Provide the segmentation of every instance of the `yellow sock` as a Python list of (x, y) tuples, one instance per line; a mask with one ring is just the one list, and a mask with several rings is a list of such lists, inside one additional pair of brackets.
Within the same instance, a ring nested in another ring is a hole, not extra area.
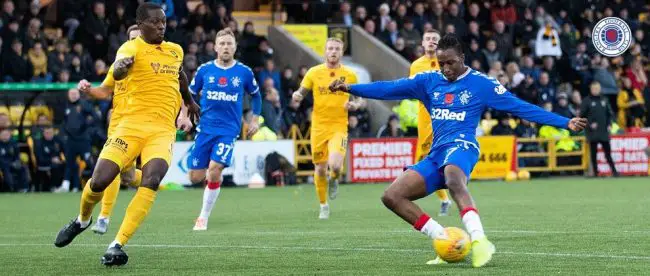
[(121, 179), (119, 174), (109, 185), (106, 189), (105, 189), (100, 213), (100, 217), (104, 218), (108, 218), (111, 216), (114, 205), (120, 189)]
[(93, 192), (90, 187), (91, 179), (89, 179), (86, 184), (83, 190), (80, 202), (80, 211), (79, 218), (83, 221), (88, 221), (90, 218), (95, 205), (102, 200), (103, 192)]
[(317, 174), (315, 174), (314, 179), (316, 191), (319, 199), (320, 204), (325, 204), (327, 201), (327, 185), (328, 185), (326, 176), (320, 176)]
[(151, 189), (144, 187), (139, 187), (134, 197), (127, 208), (126, 214), (115, 239), (120, 244), (124, 246), (136, 231), (141, 224), (151, 208), (155, 199), (157, 192)]
[(135, 187), (139, 187), (141, 185), (142, 181), (142, 171), (139, 169), (135, 169), (135, 173), (134, 182), (130, 184)]
[(447, 189), (440, 189), (435, 192), (438, 197), (440, 201), (448, 201), (449, 199)]

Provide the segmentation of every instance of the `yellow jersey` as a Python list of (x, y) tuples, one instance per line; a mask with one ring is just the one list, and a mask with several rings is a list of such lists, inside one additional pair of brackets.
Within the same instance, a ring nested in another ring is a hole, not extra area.
[(105, 78), (101, 85), (104, 87), (111, 88), (113, 91), (113, 95), (112, 99), (113, 103), (112, 109), (113, 108), (112, 116), (120, 115), (123, 111), (127, 99), (126, 95), (126, 79), (119, 81), (115, 81), (113, 77), (113, 66), (111, 65)]
[[(418, 146), (416, 156), (416, 162), (429, 152), (433, 137), (432, 123), (429, 111), (426, 108), (423, 103), (419, 102), (418, 115)], [(413, 62), (410, 68), (409, 76), (412, 76), (418, 73), (433, 70), (440, 70), (437, 57), (430, 58), (424, 55)]]
[(134, 61), (130, 69), (125, 84), (126, 108), (124, 109), (122, 121), (126, 124), (142, 125), (143, 124), (160, 126), (171, 130), (175, 130), (175, 121), (181, 105), (181, 98), (179, 88), (179, 74), (184, 56), (182, 48), (177, 44), (164, 41), (160, 44), (148, 44), (141, 37), (125, 42), (118, 50), (116, 60), (128, 57), (134, 57)]
[(346, 84), (353, 84), (357, 83), (357, 77), (353, 70), (341, 64), (338, 68), (328, 68), (326, 64), (322, 64), (313, 67), (308, 70), (301, 83), (301, 87), (313, 91), (314, 105), (312, 113), (312, 129), (322, 130), (347, 132), (348, 118), (348, 114), (345, 105), (350, 100), (350, 95), (341, 91), (330, 91), (329, 86), (334, 80), (342, 78)]

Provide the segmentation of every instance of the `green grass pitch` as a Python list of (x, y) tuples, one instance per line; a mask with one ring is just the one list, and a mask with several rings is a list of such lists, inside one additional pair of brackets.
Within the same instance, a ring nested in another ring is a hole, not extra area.
[[(315, 275), (466, 275), (482, 274), (495, 275), (648, 275), (650, 267), (650, 183), (647, 178), (597, 179), (557, 178), (522, 182), (473, 182), (470, 189), (476, 201), (488, 236), (497, 248), (497, 253), (486, 267), (474, 270), (468, 262), (438, 266), (428, 266), (423, 264), (433, 256), (430, 241), (386, 209), (379, 200), (385, 185), (345, 185), (340, 188), (339, 198), (332, 202), (331, 219), (318, 221), (318, 205), (313, 187), (309, 185), (254, 190), (228, 188), (223, 190), (212, 214), (208, 231), (196, 233), (191, 230), (201, 204), (202, 190), (160, 192), (149, 216), (125, 249), (130, 258), (129, 264), (120, 268), (105, 268), (100, 263), (100, 258), (109, 242), (113, 240), (133, 192), (121, 191), (108, 234), (101, 237), (87, 230), (68, 247), (59, 250), (52, 245), (58, 230), (77, 214), (80, 194), (0, 194), (0, 275), (83, 275), (116, 274), (125, 275)], [(437, 217), (439, 201), (434, 196), (417, 201), (425, 210), (445, 226), (462, 226), (455, 207), (450, 217)]]

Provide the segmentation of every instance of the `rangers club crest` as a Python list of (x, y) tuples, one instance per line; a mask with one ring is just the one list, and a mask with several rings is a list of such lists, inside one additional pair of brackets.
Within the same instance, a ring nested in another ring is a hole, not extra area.
[(471, 93), (469, 91), (465, 90), (461, 92), (459, 98), (460, 102), (464, 105), (468, 104), (471, 96)]
[(608, 17), (600, 20), (594, 27), (592, 33), (592, 41), (597, 51), (606, 56), (611, 57), (621, 56), (629, 47), (631, 43), (631, 30), (628, 24), (622, 19), (615, 17)]
[(231, 79), (231, 81), (232, 85), (236, 88), (240, 86), (241, 81), (239, 77), (236, 76)]

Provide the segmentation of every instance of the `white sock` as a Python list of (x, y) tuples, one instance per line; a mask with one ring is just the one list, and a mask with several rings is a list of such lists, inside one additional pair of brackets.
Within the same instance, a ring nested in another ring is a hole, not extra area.
[(206, 186), (205, 191), (204, 189), (203, 200), (202, 209), (199, 218), (207, 220), (209, 217), (211, 213), (213, 207), (220, 193), (220, 187), (216, 189), (210, 189)]
[(466, 229), (470, 235), (472, 241), (486, 237), (483, 228), (480, 218), (477, 212), (472, 210), (473, 211), (469, 211), (463, 215), (462, 220), (463, 224), (464, 224)]
[(445, 235), (444, 231), (444, 227), (434, 220), (430, 218), (429, 219), (425, 224), (419, 231), (423, 233), (433, 239), (437, 237), (441, 237)]
[(320, 206), (321, 208), (326, 207), (328, 207), (328, 203), (323, 203), (325, 204), (320, 204)]
[(108, 217), (100, 216), (98, 218), (98, 222), (100, 220), (104, 220), (108, 223), (109, 222), (109, 218)]
[(108, 248), (111, 248), (116, 246), (117, 245), (123, 246), (116, 240), (115, 240), (109, 244)]
[(77, 221), (78, 222), (80, 223), (81, 228), (86, 228), (90, 224), (90, 220), (84, 221), (82, 221), (81, 216), (78, 216)]

